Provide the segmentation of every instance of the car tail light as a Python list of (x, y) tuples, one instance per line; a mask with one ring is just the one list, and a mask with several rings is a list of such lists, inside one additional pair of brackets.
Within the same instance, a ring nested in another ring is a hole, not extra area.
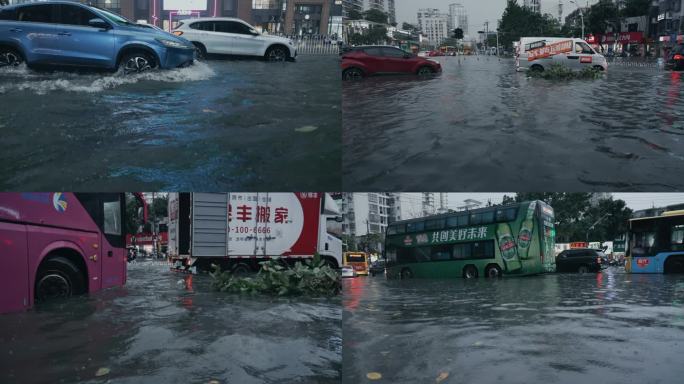
[(183, 32), (181, 31), (174, 31), (173, 34), (177, 36), (182, 36), (183, 34)]
[(684, 55), (678, 54), (677, 53), (674, 57), (674, 60), (684, 60)]

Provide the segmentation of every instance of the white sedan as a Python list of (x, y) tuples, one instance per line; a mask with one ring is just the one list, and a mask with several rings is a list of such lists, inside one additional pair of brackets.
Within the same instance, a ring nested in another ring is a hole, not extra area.
[(281, 37), (262, 34), (249, 24), (240, 19), (234, 18), (198, 18), (184, 20), (174, 29), (173, 33), (190, 41), (196, 46), (198, 58), (203, 59), (208, 54), (215, 54), (263, 57), (270, 61), (281, 61), (294, 60), (297, 55), (296, 47), (290, 39)]
[(341, 269), (341, 276), (344, 278), (352, 278), (357, 277), (356, 271), (350, 266), (343, 266)]

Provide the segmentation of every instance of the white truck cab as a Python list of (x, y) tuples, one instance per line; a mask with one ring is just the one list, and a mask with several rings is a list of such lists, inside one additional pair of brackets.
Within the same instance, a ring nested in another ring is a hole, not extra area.
[(520, 41), (515, 43), (516, 61), (516, 70), (521, 71), (534, 70), (539, 71), (543, 71), (555, 64), (563, 65), (575, 70), (581, 70), (588, 67), (603, 71), (608, 70), (608, 64), (606, 58), (602, 55), (598, 53), (584, 40), (577, 38), (551, 37), (523, 37)]

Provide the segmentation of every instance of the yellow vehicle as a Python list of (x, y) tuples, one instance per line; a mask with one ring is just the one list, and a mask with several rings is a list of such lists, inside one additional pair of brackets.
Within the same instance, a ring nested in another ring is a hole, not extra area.
[(353, 268), (357, 275), (369, 275), (369, 259), (368, 254), (361, 252), (345, 252), (343, 256), (343, 265), (350, 266)]

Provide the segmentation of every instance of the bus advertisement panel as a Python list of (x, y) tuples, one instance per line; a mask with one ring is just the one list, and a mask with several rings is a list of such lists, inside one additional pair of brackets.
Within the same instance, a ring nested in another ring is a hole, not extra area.
[(684, 273), (684, 211), (671, 211), (655, 217), (639, 218), (630, 220), (629, 241), (625, 263), (625, 270), (629, 273)]
[(459, 212), (394, 223), (389, 226), (386, 237), (385, 255), (388, 278), (451, 278), (455, 277), (474, 278), (479, 276), (498, 277), (505, 275), (528, 275), (555, 271), (554, 248), (555, 231), (553, 209), (541, 200), (510, 205)]
[(0, 313), (29, 309), (35, 300), (42, 301), (96, 291), (106, 288), (124, 285), (126, 278), (127, 263), (123, 227), (123, 219), (125, 199), (123, 194), (24, 193), (0, 193), (0, 253), (3, 275), (0, 281)]

